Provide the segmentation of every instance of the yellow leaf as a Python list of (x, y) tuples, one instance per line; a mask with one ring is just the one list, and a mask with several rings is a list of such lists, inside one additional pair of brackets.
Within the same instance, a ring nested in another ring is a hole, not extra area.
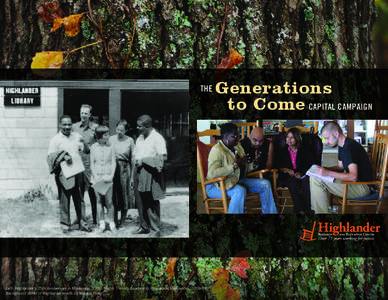
[(63, 61), (63, 57), (64, 51), (49, 51), (45, 52), (37, 52), (31, 64), (31, 68), (33, 72), (37, 77), (44, 78), (49, 78), (55, 75), (56, 71), (62, 67)]
[(70, 37), (76, 36), (78, 34), (80, 26), (80, 22), (82, 18), (83, 14), (77, 14), (75, 15), (70, 15), (69, 17), (54, 19), (54, 23), (53, 27), (51, 31), (53, 32), (60, 28), (63, 24), (65, 27), (65, 33)]
[(60, 69), (63, 63), (63, 55), (66, 51), (47, 51), (45, 52), (38, 52), (33, 59), (33, 60), (31, 64), (31, 69)]

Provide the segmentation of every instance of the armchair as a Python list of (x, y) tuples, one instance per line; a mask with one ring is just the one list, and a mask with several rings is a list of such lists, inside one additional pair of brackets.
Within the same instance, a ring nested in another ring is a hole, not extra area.
[[(387, 170), (388, 160), (388, 135), (384, 135), (376, 132), (375, 139), (375, 146), (372, 153), (372, 159), (371, 161), (375, 176), (375, 180), (366, 182), (357, 182), (341, 181), (344, 185), (342, 198), (334, 197), (343, 206), (341, 211), (344, 215), (348, 206), (365, 206), (365, 211), (368, 206), (376, 206), (376, 213), (379, 213), (379, 210), (381, 202), (384, 198), (384, 193)], [(373, 192), (367, 196), (349, 199), (347, 196), (348, 186), (353, 184), (366, 184), (374, 187)]]
[[(213, 135), (219, 135), (221, 131), (217, 130), (210, 131), (209, 130), (202, 132), (197, 132), (197, 161), (198, 169), (200, 177), (201, 185), (201, 189), (206, 213), (208, 214), (214, 211), (227, 214), (230, 200), (230, 197), (227, 197), (226, 192), (225, 183), (226, 177), (219, 177), (209, 180), (207, 179), (208, 167), (208, 157), (212, 147), (215, 145), (213, 144), (205, 144), (199, 140), (199, 136), (207, 136), (209, 133)], [(246, 212), (251, 213), (256, 213), (260, 211), (261, 207), (260, 198), (258, 193), (248, 193), (247, 198), (244, 205)], [(206, 189), (206, 185), (211, 183), (218, 183), (221, 191), (221, 198), (210, 198), (207, 194)], [(255, 172), (247, 175), (252, 176), (262, 177), (262, 172)]]

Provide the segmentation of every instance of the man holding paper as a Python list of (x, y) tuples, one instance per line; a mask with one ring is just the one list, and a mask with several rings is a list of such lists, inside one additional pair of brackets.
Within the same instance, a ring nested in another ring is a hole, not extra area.
[(87, 225), (82, 214), (82, 209), (81, 202), (82, 198), (79, 185), (80, 180), (84, 169), (80, 155), (80, 151), (85, 151), (85, 147), (81, 135), (72, 131), (72, 120), (70, 116), (65, 115), (60, 118), (60, 130), (50, 141), (48, 152), (48, 161), (50, 172), (55, 174), (55, 179), (58, 189), (60, 204), (60, 221), (63, 232), (66, 233), (71, 230), (71, 224), (69, 211), (70, 205), (70, 197), (73, 198), (75, 209), (79, 223), (79, 230), (88, 232), (92, 231)]
[(152, 126), (152, 118), (147, 115), (141, 115), (137, 121), (137, 129), (140, 135), (136, 141), (133, 158), (133, 165), (137, 166), (133, 170), (133, 176), (131, 176), (131, 186), (134, 186), (136, 199), (140, 220), (140, 226), (137, 233), (146, 234), (150, 233), (151, 228), (157, 237), (160, 233), (160, 199), (164, 198), (165, 186), (162, 171), (165, 159), (167, 161), (167, 150), (165, 140)]
[[(328, 213), (329, 203), (329, 194), (333, 194), (337, 196), (342, 196), (343, 190), (343, 185), (339, 181), (369, 181), (373, 180), (373, 170), (367, 154), (363, 147), (357, 142), (345, 136), (340, 126), (336, 123), (331, 121), (325, 124), (321, 131), (322, 136), (325, 140), (325, 143), (333, 148), (338, 146), (338, 165), (330, 168), (324, 168), (316, 166), (315, 172), (319, 175), (324, 176), (329, 176), (335, 179), (333, 183), (311, 176), (310, 181), (312, 208), (316, 213)], [(348, 194), (348, 198), (361, 197), (368, 195), (370, 192), (368, 185), (349, 185)]]

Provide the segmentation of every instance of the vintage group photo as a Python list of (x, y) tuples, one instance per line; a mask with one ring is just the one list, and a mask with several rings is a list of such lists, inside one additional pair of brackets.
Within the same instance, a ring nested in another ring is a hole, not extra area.
[(388, 208), (384, 200), (388, 195), (386, 191), (386, 177), (388, 161), (388, 120), (259, 120), (251, 122), (244, 120), (197, 120), (197, 212), (204, 214), (216, 213), (233, 214), (255, 213), (266, 214), (354, 214), (385, 213)]
[(177, 80), (168, 81), (159, 80), (143, 82), (96, 80), (75, 83), (61, 82), (30, 82), (22, 81), (15, 83), (4, 82), (0, 89), (1, 109), (2, 171), (0, 175), (1, 189), (0, 210), (0, 237), (127, 237), (131, 238), (188, 237), (189, 231), (188, 142), (188, 82)]

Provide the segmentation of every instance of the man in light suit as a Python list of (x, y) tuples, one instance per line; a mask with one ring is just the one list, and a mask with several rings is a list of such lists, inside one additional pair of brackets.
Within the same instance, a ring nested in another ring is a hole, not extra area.
[(71, 223), (69, 210), (70, 206), (70, 198), (72, 196), (79, 225), (79, 230), (89, 232), (91, 231), (84, 220), (81, 203), (82, 199), (79, 182), (83, 175), (82, 172), (68, 178), (64, 176), (61, 165), (62, 161), (69, 165), (78, 160), (81, 164), (80, 153), (86, 149), (81, 136), (78, 133), (72, 132), (72, 121), (70, 116), (65, 115), (60, 118), (60, 130), (50, 141), (48, 152), (48, 161), (50, 172), (55, 174), (55, 180), (58, 188), (60, 203), (60, 221), (63, 232), (66, 233), (71, 230)]

